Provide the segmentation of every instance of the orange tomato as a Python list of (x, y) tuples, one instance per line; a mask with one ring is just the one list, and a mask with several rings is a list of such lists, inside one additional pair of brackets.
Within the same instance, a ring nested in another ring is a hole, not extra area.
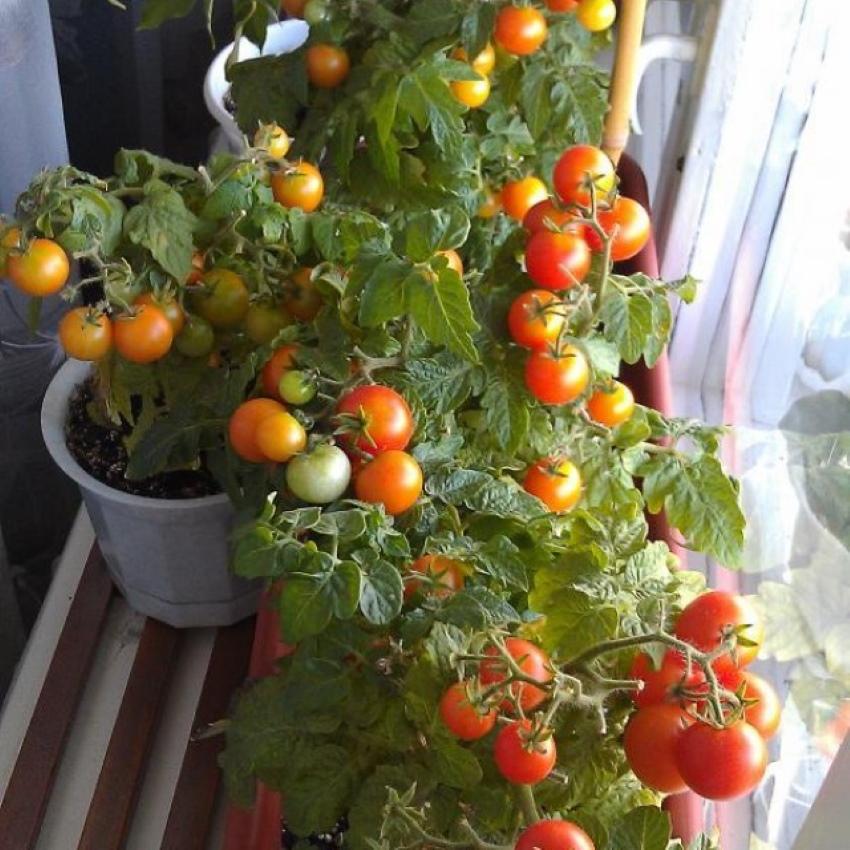
[(309, 213), (318, 208), (324, 195), (324, 181), (318, 168), (311, 164), (301, 160), (292, 169), (277, 171), (271, 177), (273, 194), (277, 202), (288, 208), (299, 208)]
[(442, 555), (432, 554), (422, 556), (410, 565), (410, 573), (426, 576), (426, 583), (417, 578), (405, 582), (404, 589), (404, 599), (409, 599), (424, 586), (424, 592), (439, 598), (444, 598), (463, 588), (465, 580), (463, 566), (460, 562)]
[(338, 87), (347, 77), (350, 71), (350, 60), (346, 49), (330, 44), (317, 44), (308, 48), (306, 53), (307, 73), (310, 82), (316, 87), (329, 89)]
[(228, 425), (228, 433), (230, 444), (236, 454), (244, 460), (255, 463), (267, 462), (268, 458), (257, 443), (257, 433), (259, 425), (267, 418), (286, 412), (282, 404), (271, 399), (260, 398), (247, 401), (240, 405), (231, 416)]
[(389, 450), (379, 454), (362, 468), (355, 480), (355, 492), (359, 500), (383, 505), (387, 513), (394, 516), (404, 512), (413, 506), (421, 494), (423, 486), (423, 475), (420, 466), (412, 456), (401, 450)]
[(96, 361), (106, 355), (112, 346), (113, 336), (112, 325), (108, 317), (88, 307), (79, 307), (71, 310), (63, 316), (58, 327), (59, 342), (69, 357), (85, 361)]
[(540, 11), (532, 7), (520, 7), (508, 5), (502, 8), (497, 15), (494, 33), (495, 41), (507, 52), (515, 55), (524, 56), (533, 53), (542, 45), (547, 36), (547, 26), (545, 18)]
[(269, 360), (264, 366), (261, 373), (261, 383), (265, 395), (271, 398), (280, 399), (279, 392), (279, 384), (284, 372), (293, 366), (298, 346), (293, 344), (289, 344), (276, 349)]
[(12, 251), (6, 258), (6, 273), (13, 284), (21, 291), (34, 297), (44, 297), (57, 293), (64, 287), (70, 272), (70, 262), (63, 248), (51, 239), (37, 238), (30, 242), (24, 252)]
[(519, 180), (507, 182), (504, 186), (501, 193), (501, 204), (507, 214), (518, 221), (522, 221), (532, 207), (549, 198), (549, 192), (542, 180), (532, 176), (528, 176)]
[(285, 462), (289, 460), (295, 455), (303, 451), (307, 443), (307, 434), (301, 423), (290, 414), (284, 411), (264, 418), (258, 423), (255, 436), (257, 448), (270, 460), (278, 462)]
[(452, 249), (438, 252), (438, 255), (446, 258), (449, 268), (454, 270), (460, 277), (463, 277), (464, 271), (463, 261), (457, 251)]
[(477, 108), (481, 106), (488, 100), (491, 89), (491, 85), (488, 78), (484, 77), (479, 80), (457, 80), (451, 81), (450, 86), (452, 92), (455, 98), (461, 103), (469, 108)]
[(617, 381), (612, 381), (610, 385), (594, 392), (587, 403), (587, 411), (591, 418), (598, 423), (610, 428), (614, 428), (624, 423), (632, 416), (635, 405), (633, 393), (628, 386)]
[(485, 188), (483, 191), (484, 198), (476, 213), (479, 218), (488, 219), (495, 217), (501, 211), (501, 201), (499, 195), (495, 194), (490, 190)]
[(134, 305), (148, 305), (156, 307), (162, 311), (172, 326), (175, 337), (181, 332), (185, 324), (186, 319), (184, 311), (178, 301), (172, 296), (158, 298), (152, 293), (144, 293), (135, 298)]
[(115, 320), (113, 326), (113, 336), (115, 348), (122, 357), (134, 363), (146, 364), (161, 359), (170, 350), (174, 337), (174, 332), (171, 324), (163, 311), (157, 307), (149, 304), (142, 304), (131, 313), (119, 316)]
[(523, 484), (525, 490), (545, 503), (553, 513), (562, 513), (570, 510), (580, 501), (582, 485), (580, 473), (572, 462), (564, 458), (547, 458), (537, 462), (527, 471)]
[[(492, 44), (488, 43), (485, 47), (474, 59), (470, 64), (474, 70), (483, 76), (489, 75), (495, 67), (496, 61), (496, 55), (495, 50)], [(451, 53), (451, 58), (464, 62), (468, 62), (468, 57), (466, 52), (463, 48), (459, 47)]]

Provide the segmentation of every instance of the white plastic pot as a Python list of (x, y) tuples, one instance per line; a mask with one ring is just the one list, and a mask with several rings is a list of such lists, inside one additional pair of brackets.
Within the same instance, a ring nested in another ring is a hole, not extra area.
[(133, 495), (109, 487), (88, 474), (68, 451), (64, 434), (70, 395), (90, 372), (89, 364), (68, 360), (57, 373), (48, 388), (42, 405), (41, 424), (46, 447), (59, 467), (78, 484), (109, 571), (117, 587), (133, 609), (178, 628), (227, 626), (255, 613), (261, 585), (234, 576), (230, 570), (229, 539), (234, 513), (226, 494), (190, 499), (158, 499)]
[[(224, 105), (224, 97), (230, 87), (225, 75), (225, 65), (235, 45), (232, 41), (216, 55), (209, 67), (205, 77), (204, 88), (204, 98), (209, 112), (221, 127), (221, 133), (226, 143), (224, 147), (235, 153), (244, 150), (244, 137), (236, 122)], [(261, 55), (278, 55), (295, 51), (305, 43), (309, 33), (309, 25), (301, 20), (287, 20), (268, 26), (266, 39), (261, 52), (249, 39), (241, 38), (239, 46), (239, 61), (256, 58)]]

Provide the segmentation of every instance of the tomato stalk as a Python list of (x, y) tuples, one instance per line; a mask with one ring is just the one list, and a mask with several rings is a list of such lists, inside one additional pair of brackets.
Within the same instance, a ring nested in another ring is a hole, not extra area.
[(532, 786), (523, 784), (515, 786), (515, 793), (518, 804), (522, 812), (525, 823), (528, 826), (539, 821), (540, 817), (537, 807)]

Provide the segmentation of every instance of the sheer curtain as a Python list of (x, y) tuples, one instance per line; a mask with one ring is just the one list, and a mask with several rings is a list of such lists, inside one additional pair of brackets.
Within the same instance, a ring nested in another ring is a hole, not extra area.
[[(723, 850), (789, 850), (832, 762), (839, 739), (850, 724), (850, 710), (842, 700), (850, 696), (850, 395), (850, 259), (846, 246), (850, 197), (850, 160), (843, 153), (850, 127), (845, 88), (850, 75), (850, 33), (847, 4), (839, 0), (726, 0), (718, 4), (698, 3), (686, 34), (699, 37), (699, 51), (664, 159), (655, 218), (663, 277), (676, 278), (687, 272), (704, 281), (700, 299), (679, 314), (670, 355), (676, 413), (736, 425), (727, 443), (727, 461), (738, 474), (750, 525), (745, 571), (735, 575), (714, 564), (704, 564), (713, 585), (757, 595), (769, 627), (765, 657), (755, 668), (788, 696), (782, 733), (770, 746), (775, 760), (764, 783), (750, 799), (721, 805), (708, 813), (721, 828)], [(845, 846), (846, 832), (822, 847)]]

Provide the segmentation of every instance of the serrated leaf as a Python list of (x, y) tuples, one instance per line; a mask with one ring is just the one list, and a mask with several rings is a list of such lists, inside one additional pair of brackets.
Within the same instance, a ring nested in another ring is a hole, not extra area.
[(460, 28), (461, 42), (468, 57), (474, 58), (485, 48), (491, 37), (495, 21), (496, 9), (491, 3), (476, 3), (467, 11), (462, 20)]
[(611, 286), (600, 311), (600, 320), (603, 324), (605, 337), (617, 346), (624, 361), (630, 364), (636, 363), (644, 352), (648, 338), (653, 332), (652, 301), (642, 293), (628, 295), (615, 287)]
[(610, 850), (666, 850), (671, 834), (670, 817), (658, 807), (643, 806), (626, 813), (619, 822), (615, 824), (610, 834)]
[(617, 611), (612, 605), (607, 605), (581, 591), (568, 587), (557, 589), (547, 587), (538, 589), (536, 582), (535, 587), (529, 595), (529, 603), (533, 610), (546, 616), (540, 631), (544, 646), (564, 657), (574, 656), (597, 643), (611, 638), (616, 634), (619, 619)]
[(364, 574), (360, 600), (360, 608), (364, 616), (369, 622), (380, 626), (389, 624), (397, 617), (401, 610), (403, 598), (403, 584), (401, 576), (397, 569), (391, 564), (381, 559)]
[(415, 262), (424, 262), (430, 259), (439, 251), (457, 248), (465, 242), (470, 228), (470, 220), (464, 211), (455, 205), (444, 209), (432, 210), (412, 214), (407, 218), (404, 233), (404, 254)]

